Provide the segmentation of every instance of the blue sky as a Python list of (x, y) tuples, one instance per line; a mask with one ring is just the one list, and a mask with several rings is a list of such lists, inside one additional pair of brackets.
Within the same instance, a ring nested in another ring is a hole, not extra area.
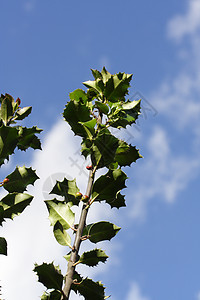
[[(16, 98), (20, 97), (24, 106), (32, 105), (34, 111), (25, 124), (45, 129), (41, 136), (43, 144), (43, 151), (30, 151), (25, 154), (17, 153), (7, 166), (3, 167), (1, 173), (2, 178), (14, 169), (16, 164), (34, 165), (41, 179), (29, 191), (36, 196), (31, 206), (19, 217), (12, 221), (6, 222), (0, 233), (7, 238), (9, 246), (9, 257), (0, 257), (0, 277), (3, 287), (3, 295), (6, 300), (32, 300), (39, 299), (43, 289), (32, 272), (33, 264), (54, 261), (61, 264), (63, 271), (66, 267), (62, 258), (66, 251), (54, 241), (43, 201), (56, 178), (61, 180), (64, 175), (77, 178), (80, 187), (84, 191), (86, 183), (85, 169), (86, 163), (78, 154), (80, 139), (74, 137), (62, 119), (61, 113), (68, 99), (68, 93), (77, 88), (83, 88), (82, 82), (92, 78), (90, 68), (101, 69), (104, 65), (111, 73), (124, 72), (134, 74), (129, 96), (142, 97), (143, 103), (142, 115), (136, 126), (128, 130), (125, 139), (138, 147), (144, 158), (127, 170), (129, 177), (126, 193), (127, 208), (110, 211), (107, 206), (94, 205), (88, 220), (110, 220), (123, 228), (111, 243), (104, 243), (100, 245), (110, 256), (108, 264), (92, 269), (84, 268), (80, 269), (83, 273), (103, 282), (107, 287), (107, 295), (112, 294), (111, 300), (177, 300), (200, 300), (200, 239), (199, 234), (200, 222), (199, 217), (200, 205), (199, 201), (200, 133), (200, 4), (200, 0), (168, 1), (100, 1), (73, 2), (46, 0), (0, 1), (1, 18), (0, 23), (1, 48), (0, 53), (0, 81), (1, 93), (9, 93)], [(77, 160), (79, 167), (71, 163), (73, 159)], [(72, 294), (71, 300), (82, 299)]]

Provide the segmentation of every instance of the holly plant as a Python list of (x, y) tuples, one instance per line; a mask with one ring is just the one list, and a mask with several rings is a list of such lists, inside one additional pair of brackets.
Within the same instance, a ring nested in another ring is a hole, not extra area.
[[(41, 144), (36, 134), (40, 133), (42, 130), (35, 126), (31, 128), (24, 127), (19, 125), (19, 122), (28, 116), (33, 108), (29, 107), (20, 108), (21, 100), (17, 97), (16, 102), (11, 95), (7, 94), (0, 96), (0, 168), (9, 160), (10, 156), (14, 154), (15, 148), (25, 152), (28, 148), (41, 149)], [(11, 219), (23, 212), (23, 211), (31, 202), (34, 197), (26, 193), (26, 189), (29, 184), (33, 184), (38, 178), (35, 171), (31, 168), (17, 166), (14, 171), (0, 182), (0, 187), (3, 187), (8, 193), (0, 201), (0, 226), (7, 219)], [(7, 243), (5, 237), (0, 237), (0, 254), (7, 255)]]
[[(70, 100), (64, 109), (63, 116), (70, 126), (74, 134), (82, 137), (81, 148), (81, 154), (86, 158), (90, 158), (91, 164), (87, 166), (88, 172), (88, 183), (86, 192), (82, 193), (79, 189), (76, 183), (76, 179), (70, 180), (64, 177), (63, 181), (57, 181), (50, 194), (56, 195), (54, 199), (45, 201), (49, 214), (49, 218), (55, 238), (59, 244), (69, 248), (64, 257), (67, 263), (67, 270), (65, 275), (62, 275), (60, 269), (52, 263), (48, 264), (36, 265), (34, 271), (38, 274), (39, 280), (47, 289), (40, 299), (44, 300), (51, 299), (53, 300), (68, 299), (71, 290), (81, 295), (87, 300), (101, 300), (109, 298), (105, 296), (105, 288), (101, 282), (95, 282), (91, 279), (82, 277), (77, 271), (77, 265), (82, 264), (92, 267), (96, 266), (101, 262), (105, 263), (108, 257), (104, 251), (96, 247), (88, 252), (80, 253), (80, 245), (88, 240), (95, 245), (104, 240), (111, 240), (121, 228), (116, 225), (106, 221), (102, 221), (90, 224), (87, 223), (87, 216), (90, 209), (94, 202), (107, 203), (111, 209), (116, 208), (118, 209), (125, 206), (125, 197), (121, 192), (126, 186), (127, 176), (121, 168), (129, 166), (138, 159), (142, 157), (136, 147), (129, 144), (113, 135), (110, 130), (113, 128), (117, 129), (124, 128), (135, 123), (140, 113), (140, 100), (136, 101), (131, 101), (126, 99), (132, 76), (131, 74), (120, 73), (111, 75), (104, 67), (101, 72), (95, 70), (91, 70), (95, 80), (83, 82), (88, 91), (78, 89), (69, 94)], [(72, 209), (74, 206), (78, 206), (82, 212), (78, 224), (74, 224), (75, 215)], [(95, 179), (96, 171), (103, 168), (105, 174)], [(74, 234), (73, 242), (69, 233), (70, 229)], [(56, 196), (61, 196), (57, 200)]]

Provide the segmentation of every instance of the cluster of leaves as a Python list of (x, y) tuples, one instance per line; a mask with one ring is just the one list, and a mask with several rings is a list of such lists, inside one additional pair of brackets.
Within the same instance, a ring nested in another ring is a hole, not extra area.
[[(69, 180), (65, 178), (60, 183), (58, 180), (50, 193), (55, 195), (62, 196), (61, 200), (56, 199), (45, 201), (49, 212), (49, 218), (53, 229), (54, 235), (59, 244), (70, 247), (71, 251), (64, 257), (68, 262), (68, 270), (73, 269), (73, 275), (71, 289), (75, 292), (80, 294), (87, 300), (101, 300), (106, 299), (104, 286), (99, 282), (95, 282), (87, 278), (83, 278), (75, 270), (76, 265), (83, 264), (90, 266), (96, 266), (101, 262), (105, 262), (108, 257), (102, 249), (95, 249), (84, 253), (80, 256), (76, 247), (76, 242), (72, 245), (70, 236), (68, 230), (72, 229), (76, 235), (75, 241), (78, 237), (81, 241), (89, 239), (90, 242), (95, 243), (113, 238), (121, 228), (107, 221), (103, 221), (91, 224), (86, 224), (86, 218), (87, 212), (94, 201), (105, 202), (112, 208), (119, 208), (125, 206), (125, 198), (120, 191), (126, 187), (125, 183), (127, 179), (127, 175), (123, 172), (122, 167), (129, 166), (139, 158), (142, 157), (137, 149), (133, 146), (118, 138), (111, 133), (110, 128), (125, 128), (135, 122), (140, 113), (140, 101), (130, 101), (126, 99), (132, 75), (123, 73), (111, 75), (104, 67), (101, 72), (92, 69), (94, 80), (82, 83), (88, 88), (86, 92), (80, 88), (69, 94), (70, 99), (65, 108), (63, 114), (64, 118), (69, 124), (74, 134), (82, 137), (82, 148), (81, 153), (85, 158), (90, 157), (91, 163), (89, 177), (92, 180), (85, 198), (81, 196), (79, 189), (76, 184), (76, 180)], [(43, 283), (47, 289), (41, 299), (45, 300), (50, 299), (68, 299), (68, 295), (65, 294), (63, 287), (69, 278), (62, 275), (58, 267), (54, 266), (53, 263), (34, 267), (39, 277), (39, 281)], [(82, 209), (82, 214), (85, 210), (85, 218), (82, 227), (81, 222), (77, 225), (74, 225), (75, 216), (71, 208), (79, 205)], [(107, 168), (106, 173), (98, 178), (94, 182), (94, 175), (96, 170), (102, 168)], [(77, 252), (76, 261), (72, 260), (72, 256), (75, 251)], [(79, 228), (81, 231), (81, 236), (79, 236)]]
[[(42, 130), (36, 127), (29, 128), (18, 125), (17, 122), (22, 120), (28, 116), (31, 112), (32, 108), (28, 107), (21, 108), (20, 105), (21, 102), (19, 98), (15, 101), (11, 95), (7, 94), (1, 95), (0, 100), (1, 107), (0, 108), (0, 167), (8, 161), (10, 156), (14, 153), (15, 149), (23, 150), (24, 151), (29, 148), (37, 149), (41, 149), (41, 144), (36, 134), (40, 133)], [(23, 212), (24, 209), (28, 206), (34, 197), (25, 192), (28, 185), (33, 184), (38, 178), (34, 170), (31, 168), (17, 166), (14, 171), (3, 180), (0, 184), (7, 192), (7, 195), (0, 200), (0, 225), (7, 219), (11, 219)], [(7, 255), (7, 243), (5, 238), (0, 237), (0, 254)]]

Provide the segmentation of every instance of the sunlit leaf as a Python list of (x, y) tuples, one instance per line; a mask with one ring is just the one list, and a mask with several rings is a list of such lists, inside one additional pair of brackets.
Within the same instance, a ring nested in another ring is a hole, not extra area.
[(59, 221), (65, 230), (71, 228), (74, 222), (74, 214), (67, 203), (58, 202), (55, 198), (54, 200), (45, 201), (46, 204), (49, 211), (49, 218), (52, 226), (53, 226)]
[(31, 202), (33, 198), (34, 197), (30, 195), (25, 193), (11, 193), (7, 195), (0, 201), (0, 206), (2, 206), (4, 210), (4, 215), (3, 213), (4, 218), (8, 218), (12, 219), (16, 216), (23, 212), (23, 211)]
[(26, 168), (25, 166), (21, 167), (16, 167), (15, 171), (6, 177), (9, 179), (9, 182), (3, 185), (5, 186), (3, 186), (8, 192), (12, 193), (13, 192), (24, 192), (29, 184), (34, 184), (35, 181), (40, 178), (36, 175), (35, 169), (34, 171), (30, 166), (30, 168)]
[(59, 221), (58, 220), (54, 226), (53, 231), (54, 231), (54, 235), (58, 243), (64, 246), (71, 246), (71, 238), (69, 234), (63, 229), (63, 227)]
[(49, 193), (51, 194), (55, 194), (64, 197), (66, 202), (72, 202), (74, 206), (75, 205), (78, 205), (80, 201), (76, 198), (76, 193), (80, 192), (79, 191), (79, 189), (76, 184), (76, 179), (70, 180), (69, 180), (65, 178), (64, 177), (63, 181), (56, 181), (56, 183), (51, 192)]

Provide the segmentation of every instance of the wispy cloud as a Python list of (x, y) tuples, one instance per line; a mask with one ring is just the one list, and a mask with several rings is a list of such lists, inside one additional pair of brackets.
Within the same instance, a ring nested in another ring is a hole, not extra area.
[(186, 13), (182, 15), (180, 14), (177, 15), (172, 18), (168, 24), (168, 36), (178, 41), (180, 41), (184, 36), (188, 35), (192, 35), (196, 33), (200, 28), (200, 1), (198, 0), (191, 0), (189, 1), (188, 2), (188, 7)]
[(151, 299), (147, 297), (142, 295), (142, 293), (139, 285), (137, 284), (139, 283), (133, 282), (132, 281), (130, 289), (126, 298), (126, 300), (149, 300)]

